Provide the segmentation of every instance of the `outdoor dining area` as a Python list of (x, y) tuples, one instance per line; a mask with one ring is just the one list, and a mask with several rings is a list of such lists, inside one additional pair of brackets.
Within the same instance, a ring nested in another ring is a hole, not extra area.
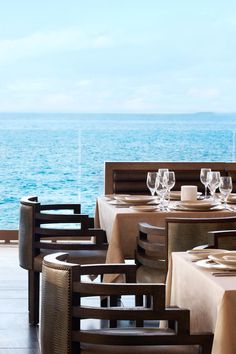
[(19, 244), (19, 266), (28, 271), (28, 297), (29, 327), (37, 329), (41, 354), (98, 353), (166, 353), (236, 354), (235, 322), (236, 312), (236, 164), (219, 162), (105, 162), (104, 194), (94, 200), (94, 218), (83, 213), (83, 204), (45, 204), (40, 202), (40, 196), (22, 196), (20, 203)]

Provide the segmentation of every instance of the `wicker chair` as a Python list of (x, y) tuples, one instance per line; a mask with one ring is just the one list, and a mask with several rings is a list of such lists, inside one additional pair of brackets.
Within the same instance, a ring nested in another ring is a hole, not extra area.
[[(74, 261), (85, 264), (90, 263), (105, 263), (107, 247), (106, 234), (104, 230), (93, 228), (94, 220), (88, 216), (80, 214), (80, 204), (57, 204), (43, 205), (39, 202), (37, 197), (29, 197), (27, 198), (22, 198), (20, 202), (19, 246), (19, 265), (28, 271), (28, 294), (29, 324), (36, 325), (39, 321), (39, 294), (40, 280), (39, 276), (42, 269), (42, 260), (45, 255), (63, 250), (69, 252)], [(65, 210), (72, 210), (71, 214), (65, 214)], [(56, 212), (64, 210), (64, 214)]]
[[(43, 266), (40, 338), (42, 354), (95, 353), (99, 354), (104, 353), (124, 354), (133, 353), (191, 354), (195, 353), (210, 354), (212, 345), (213, 335), (209, 333), (201, 334), (190, 334), (190, 311), (177, 308), (165, 308), (165, 286), (161, 284), (135, 284), (135, 265), (122, 264), (88, 265), (80, 265), (68, 263), (71, 259), (65, 254), (56, 254), (44, 257)], [(101, 276), (108, 273), (124, 274), (126, 282), (121, 284), (114, 283), (88, 282), (84, 279), (85, 275), (93, 274)], [(164, 329), (159, 328), (159, 320), (165, 320), (170, 321), (171, 325)], [(108, 298), (108, 307), (99, 306), (103, 297)], [(152, 298), (150, 307), (144, 302), (147, 296)]]
[(139, 227), (140, 231), (137, 241), (136, 262), (139, 266), (137, 273), (137, 280), (140, 282), (165, 282), (165, 280), (168, 268), (168, 260), (171, 256), (171, 252), (177, 252), (186, 251), (201, 245), (214, 245), (214, 237), (216, 241), (216, 235), (221, 236), (221, 248), (234, 249), (236, 246), (236, 237), (230, 237), (230, 233), (226, 231), (224, 233), (228, 235), (226, 244), (226, 235), (224, 238), (224, 245), (222, 242), (222, 232), (215, 232), (218, 230), (231, 230), (236, 228), (236, 217), (210, 218), (178, 218), (166, 218), (166, 224), (164, 228), (158, 227), (140, 222)]

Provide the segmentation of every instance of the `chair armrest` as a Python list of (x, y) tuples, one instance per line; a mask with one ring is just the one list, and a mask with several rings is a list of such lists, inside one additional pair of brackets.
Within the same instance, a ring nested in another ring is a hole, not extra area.
[(69, 204), (53, 204), (41, 205), (41, 210), (72, 210), (76, 213), (81, 213), (81, 205), (79, 204), (71, 203)]
[(166, 236), (166, 229), (164, 227), (160, 227), (152, 225), (147, 223), (141, 223), (143, 222), (139, 223), (139, 231), (144, 232), (142, 233), (153, 234), (158, 234), (164, 236)]

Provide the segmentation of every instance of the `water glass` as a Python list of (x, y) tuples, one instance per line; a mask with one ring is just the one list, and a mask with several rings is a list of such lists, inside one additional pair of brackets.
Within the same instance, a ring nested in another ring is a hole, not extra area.
[(209, 184), (208, 175), (209, 177), (208, 173), (212, 171), (211, 170), (210, 168), (201, 168), (200, 175), (200, 179), (201, 183), (205, 186), (205, 198), (207, 198), (207, 192), (208, 182)]
[(220, 172), (216, 171), (212, 171), (207, 173), (208, 185), (208, 187), (212, 196), (214, 201), (215, 201), (215, 193), (217, 188), (219, 187), (220, 183)]
[(163, 181), (164, 184), (167, 189), (168, 195), (168, 205), (170, 201), (170, 192), (173, 187), (174, 187), (175, 183), (175, 172), (171, 171), (167, 171), (169, 172), (164, 172)]
[(157, 172), (156, 185), (156, 192), (160, 199), (160, 203), (159, 206), (160, 210), (165, 210), (165, 205), (164, 207), (165, 201), (165, 197), (167, 192), (167, 188), (165, 184), (164, 183), (164, 176), (162, 176), (158, 173)]
[(224, 206), (224, 208), (227, 208), (227, 200), (229, 196), (232, 191), (232, 178), (228, 176), (223, 176), (225, 177), (220, 177), (220, 181), (219, 188), (221, 194), (223, 198)]
[(164, 174), (169, 171), (167, 168), (160, 168), (162, 169), (158, 169), (158, 174), (160, 183), (163, 184), (163, 182)]
[(147, 174), (147, 178), (146, 182), (147, 186), (149, 189), (152, 196), (154, 196), (156, 191), (156, 184), (157, 172), (148, 172)]

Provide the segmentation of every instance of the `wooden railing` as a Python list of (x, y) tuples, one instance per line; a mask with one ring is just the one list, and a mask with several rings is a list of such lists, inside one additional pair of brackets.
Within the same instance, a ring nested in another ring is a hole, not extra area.
[(18, 241), (18, 230), (0, 230), (0, 244), (4, 244), (17, 243)]

